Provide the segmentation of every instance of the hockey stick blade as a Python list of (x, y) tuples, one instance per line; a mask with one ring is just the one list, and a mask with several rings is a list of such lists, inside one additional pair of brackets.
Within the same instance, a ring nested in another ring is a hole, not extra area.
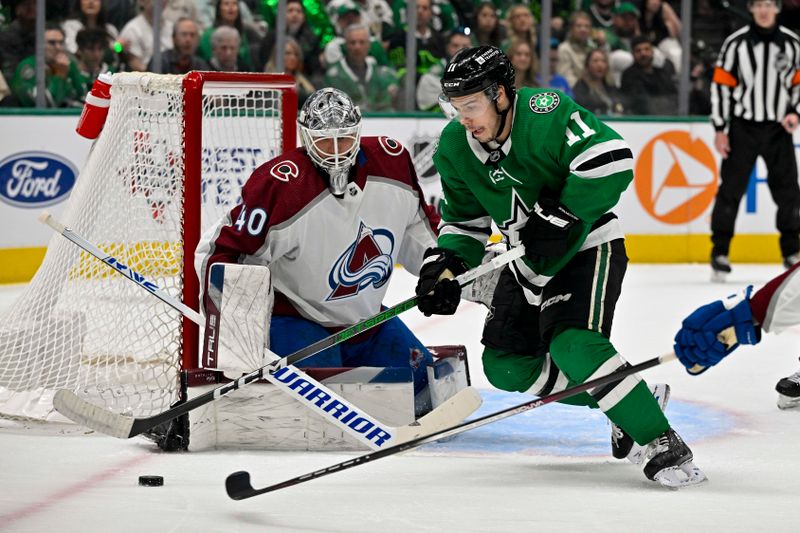
[[(350, 327), (314, 343), (294, 353), (271, 362), (229, 383), (216, 388), (158, 414), (149, 417), (135, 418), (109, 411), (79, 398), (74, 392), (66, 390), (56, 392), (59, 400), (53, 404), (57, 411), (74, 421), (92, 429), (120, 438), (129, 438), (182, 415), (198, 407), (211, 402), (233, 391), (274, 373), (281, 369), (311, 356), (385, 322), (405, 311), (416, 306), (417, 297), (415, 296)], [(131, 269), (55, 219), (45, 211), (39, 216), (39, 220), (128, 279), (201, 326), (203, 322), (201, 315), (160, 288), (143, 275)], [(478, 278), (524, 255), (524, 249), (520, 245), (455, 278), (460, 285), (464, 286)]]
[(668, 353), (581, 384), (541, 398), (536, 399), (489, 414), (474, 420), (467, 421), (441, 431), (347, 460), (325, 468), (301, 475), (263, 488), (257, 489), (252, 486), (249, 472), (240, 471), (230, 474), (226, 480), (226, 490), (229, 497), (235, 500), (241, 500), (286, 488), (386, 457), (407, 451), (437, 440), (462, 433), (575, 395), (610, 383), (636, 373), (676, 359), (675, 353)]
[[(177, 406), (166, 412), (148, 417), (136, 418), (112, 412), (97, 406), (79, 397), (70, 391), (61, 389), (55, 393), (53, 403), (57, 411), (77, 423), (110, 436), (124, 439), (136, 436), (158, 425), (190, 411), (199, 405), (208, 404), (207, 395), (213, 394), (213, 390)], [(429, 413), (412, 423), (405, 426), (390, 428), (398, 443), (404, 442), (426, 436), (450, 427), (465, 419), (479, 408), (483, 399), (474, 387), (466, 387)]]

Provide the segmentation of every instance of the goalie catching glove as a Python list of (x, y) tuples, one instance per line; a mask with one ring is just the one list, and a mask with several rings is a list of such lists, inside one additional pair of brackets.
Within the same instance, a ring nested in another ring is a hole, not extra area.
[[(675, 337), (674, 352), (690, 374), (697, 375), (719, 362), (741, 344), (755, 345), (761, 340), (761, 330), (754, 323), (750, 306), (750, 299), (753, 287), (750, 286), (736, 294), (700, 307), (683, 320), (682, 326)], [(729, 339), (724, 332), (731, 328), (735, 331), (734, 339)]]
[(581, 220), (556, 199), (542, 195), (536, 203), (525, 225), (520, 231), (520, 239), (525, 248), (527, 257), (534, 261), (544, 257), (561, 257), (566, 253), (569, 247), (569, 229)]
[(433, 314), (446, 315), (454, 314), (459, 304), (461, 295), (461, 286), (453, 278), (467, 271), (467, 267), (463, 260), (458, 257), (454, 251), (438, 247), (426, 250), (416, 289), (417, 301), (417, 307), (426, 317)]

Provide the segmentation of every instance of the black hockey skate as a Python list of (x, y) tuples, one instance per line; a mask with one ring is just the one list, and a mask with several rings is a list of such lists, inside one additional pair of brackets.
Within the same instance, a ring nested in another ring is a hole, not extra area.
[(189, 442), (189, 418), (188, 413), (167, 422), (158, 425), (142, 433), (142, 436), (156, 443), (161, 450), (169, 452), (178, 451), (184, 451), (188, 450)]
[[(611, 422), (611, 441), (612, 455), (618, 459), (628, 459), (635, 464), (641, 464), (644, 459), (644, 455), (649, 445), (642, 446), (636, 443), (630, 435), (625, 432), (622, 428)], [(659, 383), (651, 385), (650, 389), (658, 403), (662, 411), (664, 411), (668, 402), (670, 393), (670, 388), (668, 384)]]
[(645, 476), (649, 479), (669, 488), (677, 489), (682, 487), (701, 483), (707, 479), (704, 473), (694, 465), (692, 452), (675, 431), (671, 428), (650, 443), (647, 452), (648, 459), (643, 469)]
[(777, 404), (780, 409), (788, 409), (798, 407), (800, 407), (800, 370), (789, 376), (781, 379), (776, 386), (776, 390), (778, 393), (778, 399)]
[(727, 255), (714, 255), (712, 254), (710, 262), (712, 270), (711, 282), (725, 282), (726, 276), (732, 272), (731, 264)]

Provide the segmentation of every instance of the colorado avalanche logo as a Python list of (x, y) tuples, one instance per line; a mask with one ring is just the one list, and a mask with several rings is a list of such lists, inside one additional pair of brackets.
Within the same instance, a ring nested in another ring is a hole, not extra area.
[(402, 153), (404, 149), (403, 145), (394, 139), (387, 137), (382, 136), (378, 138), (379, 143), (386, 153), (392, 156), (398, 156)]
[(327, 298), (328, 301), (341, 299), (355, 295), (361, 290), (373, 284), (375, 288), (380, 288), (389, 280), (393, 267), (392, 253), (394, 248), (394, 235), (387, 229), (370, 229), (362, 222), (360, 226), (357, 238), (337, 260), (329, 274), (329, 285), (333, 290)]
[(270, 168), (270, 174), (277, 179), (284, 182), (289, 182), (290, 178), (295, 178), (299, 176), (299, 169), (296, 163), (290, 160), (287, 160), (276, 163), (273, 167)]

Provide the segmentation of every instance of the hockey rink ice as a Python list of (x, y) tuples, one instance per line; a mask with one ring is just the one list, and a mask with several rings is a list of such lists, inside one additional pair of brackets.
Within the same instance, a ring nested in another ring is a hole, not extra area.
[[(776, 381), (800, 369), (800, 327), (777, 336), (766, 334), (759, 346), (742, 348), (700, 377), (690, 377), (676, 361), (642, 373), (647, 382), (668, 382), (673, 389), (666, 415), (694, 452), (696, 464), (706, 472), (709, 482), (673, 492), (645, 479), (640, 468), (610, 455), (610, 429), (601, 412), (553, 403), (447, 440), (272, 493), (237, 502), (227, 498), (223, 483), (229, 472), (248, 470), (257, 489), (360, 455), (355, 452), (256, 452), (224, 451), (166, 454), (142, 438), (119, 440), (75, 427), (46, 434), (0, 425), (0, 530), (18, 532), (419, 532), (715, 532), (800, 532), (800, 409), (781, 411), (776, 407)], [(671, 350), (671, 340), (682, 318), (699, 305), (733, 292), (750, 283), (758, 287), (781, 271), (778, 265), (735, 265), (727, 284), (711, 284), (707, 265), (636, 265), (630, 265), (617, 311), (612, 341), (633, 365)], [(494, 391), (482, 375), (479, 340), (485, 309), (465, 301), (455, 316), (426, 318), (413, 309), (401, 316), (426, 344), (466, 344), (472, 380), (486, 400), (478, 415), (527, 401), (530, 397)], [(415, 278), (400, 269), (392, 280), (387, 305), (412, 296)], [(5, 309), (24, 286), (0, 286), (0, 309)], [(163, 475), (164, 487), (144, 487), (137, 484), (139, 475)]]

